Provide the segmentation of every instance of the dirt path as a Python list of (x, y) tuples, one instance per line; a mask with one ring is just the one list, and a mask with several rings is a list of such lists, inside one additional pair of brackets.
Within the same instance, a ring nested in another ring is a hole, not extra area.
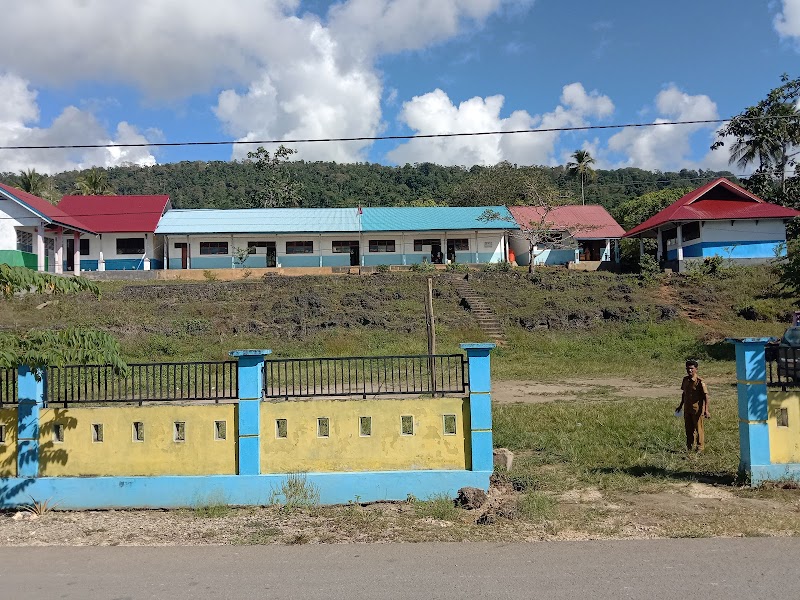
[(542, 383), (525, 380), (513, 380), (492, 382), (492, 401), (500, 404), (515, 403), (538, 403), (558, 401), (573, 401), (589, 395), (595, 395), (600, 397), (609, 395), (627, 398), (645, 398), (650, 399), (679, 398), (680, 392), (676, 390), (676, 386), (658, 385), (617, 378), (599, 378), (595, 379), (568, 379), (561, 383)]

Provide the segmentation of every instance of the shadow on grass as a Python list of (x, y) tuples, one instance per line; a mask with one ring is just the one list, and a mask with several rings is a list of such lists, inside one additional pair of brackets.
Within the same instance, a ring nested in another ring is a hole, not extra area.
[(602, 467), (591, 469), (591, 473), (609, 475), (617, 473), (624, 473), (633, 477), (650, 477), (664, 479), (670, 479), (678, 481), (687, 481), (717, 485), (732, 486), (740, 483), (736, 474), (725, 472), (694, 471), (686, 470), (668, 469), (652, 465), (638, 465), (633, 467), (617, 468)]

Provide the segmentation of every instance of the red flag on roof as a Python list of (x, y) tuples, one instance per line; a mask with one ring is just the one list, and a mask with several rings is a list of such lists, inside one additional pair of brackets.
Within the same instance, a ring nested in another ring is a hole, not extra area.
[(357, 215), (362, 215), (363, 211), (362, 212), (362, 207), (359, 205), (357, 209)]

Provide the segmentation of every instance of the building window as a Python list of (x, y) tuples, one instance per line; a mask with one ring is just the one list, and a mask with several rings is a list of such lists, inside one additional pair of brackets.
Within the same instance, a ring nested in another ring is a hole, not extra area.
[(361, 437), (370, 437), (372, 432), (372, 417), (367, 416), (363, 416), (359, 418), (359, 432)]
[(211, 241), (209, 242), (200, 242), (200, 255), (228, 255), (228, 242), (218, 241)]
[(466, 239), (457, 239), (451, 240), (455, 251), (469, 251), (469, 240), (465, 238)]
[(82, 256), (88, 256), (90, 253), (90, 239), (86, 238), (87, 239), (79, 239), (79, 254)]
[(344, 253), (349, 254), (351, 247), (358, 247), (358, 241), (332, 241), (332, 253)]
[(395, 240), (369, 240), (369, 252), (395, 252)]
[(144, 238), (117, 238), (116, 243), (116, 251), (117, 255), (143, 255), (145, 252), (145, 243)]
[(286, 254), (313, 254), (313, 241), (286, 241)]
[(317, 419), (317, 436), (323, 438), (328, 438), (330, 434), (330, 427), (329, 418), (325, 417), (321, 417)]
[(16, 231), (17, 241), (17, 250), (22, 252), (33, 253), (33, 234), (29, 232), (23, 231)]
[(443, 416), (443, 427), (444, 435), (456, 435), (457, 431), (457, 418), (455, 414), (447, 414)]
[(276, 419), (276, 438), (281, 439), (288, 437), (288, 428), (287, 419)]
[(414, 242), (414, 251), (419, 252), (423, 251), (423, 247), (426, 246), (441, 245), (441, 239), (415, 239)]
[(700, 227), (699, 222), (693, 222), (691, 223), (687, 223), (682, 226), (682, 241), (685, 242), (698, 239), (700, 238)]
[(409, 436), (414, 435), (414, 425), (413, 416), (409, 415), (402, 415), (401, 418), (401, 435), (405, 436)]

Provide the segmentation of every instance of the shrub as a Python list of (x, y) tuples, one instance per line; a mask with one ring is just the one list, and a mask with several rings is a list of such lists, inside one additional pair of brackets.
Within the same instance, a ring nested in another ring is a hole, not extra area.
[(513, 267), (511, 263), (507, 261), (501, 261), (496, 263), (488, 263), (484, 265), (483, 270), (485, 272), (496, 272), (507, 273), (512, 271)]
[(661, 277), (661, 269), (657, 260), (652, 256), (645, 254), (640, 257), (639, 264), (639, 275), (642, 280), (647, 283), (653, 283)]
[(277, 489), (273, 489), (269, 498), (268, 504), (273, 505), (278, 505), (282, 508), (289, 510), (301, 508), (313, 508), (318, 506), (320, 501), (320, 491), (318, 486), (307, 481), (306, 473), (288, 473), (286, 478)]
[(376, 267), (376, 271), (379, 273), (388, 273), (390, 270), (390, 266), (386, 264), (381, 264)]
[(424, 261), (420, 263), (416, 263), (411, 265), (411, 271), (416, 272), (421, 272), (426, 273), (435, 271), (435, 265), (427, 261)]
[(203, 270), (203, 275), (206, 280), (211, 282), (212, 281), (216, 281), (218, 278), (217, 274), (210, 270), (206, 269), (207, 270)]
[(470, 271), (468, 265), (461, 263), (449, 263), (446, 267), (446, 271), (449, 272), (462, 273), (466, 273)]

